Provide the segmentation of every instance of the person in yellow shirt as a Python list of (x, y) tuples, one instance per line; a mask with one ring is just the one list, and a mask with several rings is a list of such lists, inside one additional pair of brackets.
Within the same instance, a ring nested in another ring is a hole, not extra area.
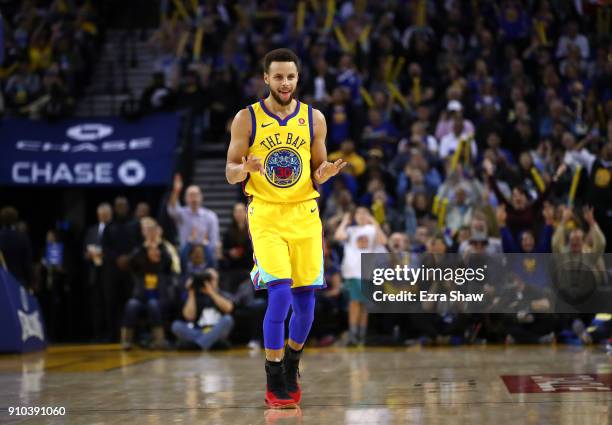
[[(247, 208), (248, 226), (254, 252), (254, 266), (251, 276), (256, 289), (268, 289), (268, 305), (263, 323), (267, 384), (265, 403), (269, 408), (295, 408), (301, 399), (301, 389), (297, 379), (300, 356), (314, 317), (314, 290), (324, 288), (323, 269), (323, 245), (322, 228), (317, 201), (319, 195), (317, 187), (338, 173), (347, 164), (341, 159), (328, 163), (325, 144), (326, 122), (321, 112), (293, 98), (299, 78), (299, 59), (290, 49), (275, 49), (264, 57), (264, 80), (270, 92), (269, 96), (239, 111), (232, 122), (230, 143), (227, 156), (226, 177), (230, 184), (242, 182), (244, 191), (249, 199)], [(290, 306), (292, 310), (287, 347), (283, 350), (285, 344), (284, 325)]]
[(341, 158), (343, 158), (348, 164), (347, 172), (357, 177), (364, 173), (366, 168), (366, 163), (364, 158), (355, 151), (355, 145), (353, 141), (348, 138), (341, 143), (340, 150), (330, 153), (328, 157), (329, 161), (333, 162)]
[(52, 57), (52, 47), (50, 42), (46, 38), (44, 32), (40, 29), (38, 29), (33, 36), (28, 51), (30, 66), (33, 71), (38, 71), (46, 69), (51, 65)]

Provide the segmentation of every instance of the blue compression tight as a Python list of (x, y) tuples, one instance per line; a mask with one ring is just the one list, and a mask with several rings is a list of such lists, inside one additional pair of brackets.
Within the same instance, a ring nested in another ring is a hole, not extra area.
[(299, 291), (292, 293), (289, 283), (281, 283), (268, 287), (268, 305), (263, 323), (264, 347), (272, 350), (282, 349), (284, 345), (284, 324), (289, 310), (289, 306), (292, 306), (293, 310), (289, 326), (289, 338), (302, 345), (305, 342), (313, 322), (315, 301), (314, 290), (310, 289)]
[(303, 344), (306, 340), (311, 328), (314, 318), (315, 297), (314, 293), (314, 289), (308, 289), (293, 293), (292, 314), (289, 325), (289, 338), (299, 344)]

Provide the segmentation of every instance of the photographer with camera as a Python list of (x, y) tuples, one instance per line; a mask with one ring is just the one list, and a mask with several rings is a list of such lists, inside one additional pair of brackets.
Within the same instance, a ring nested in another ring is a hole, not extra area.
[(219, 277), (217, 272), (213, 268), (208, 268), (204, 272), (191, 275), (186, 282), (187, 298), (182, 310), (183, 320), (175, 320), (172, 325), (172, 331), (178, 339), (179, 347), (197, 345), (203, 350), (207, 350), (215, 345), (219, 347), (227, 347), (228, 343), (226, 339), (234, 326), (234, 320), (230, 313), (234, 310), (234, 306), (230, 295), (220, 290), (218, 285)]

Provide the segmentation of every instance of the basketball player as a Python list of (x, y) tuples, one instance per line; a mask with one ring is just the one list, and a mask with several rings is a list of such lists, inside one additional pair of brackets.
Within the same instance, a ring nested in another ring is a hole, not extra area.
[[(317, 187), (339, 172), (347, 163), (341, 159), (328, 163), (325, 143), (326, 123), (322, 113), (294, 98), (299, 76), (299, 60), (293, 52), (287, 49), (276, 49), (265, 55), (263, 78), (270, 91), (269, 96), (239, 111), (233, 120), (225, 175), (231, 185), (242, 181), (245, 193), (249, 199), (247, 211), (249, 229), (254, 251), (254, 266), (251, 276), (256, 289), (268, 289), (268, 305), (263, 324), (267, 382), (265, 402), (269, 408), (296, 408), (301, 398), (301, 388), (297, 380), (300, 356), (313, 321), (315, 297), (314, 290), (324, 288), (322, 225), (319, 216)], [(287, 347), (285, 347), (284, 324), (291, 305), (292, 309)]]

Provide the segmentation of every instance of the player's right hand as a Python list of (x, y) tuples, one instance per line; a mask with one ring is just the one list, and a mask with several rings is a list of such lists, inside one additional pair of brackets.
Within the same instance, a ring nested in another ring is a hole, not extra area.
[(242, 157), (242, 166), (244, 171), (251, 173), (255, 172), (259, 172), (263, 176), (265, 172), (264, 167), (259, 157), (255, 157), (253, 154), (249, 154), (248, 157)]

